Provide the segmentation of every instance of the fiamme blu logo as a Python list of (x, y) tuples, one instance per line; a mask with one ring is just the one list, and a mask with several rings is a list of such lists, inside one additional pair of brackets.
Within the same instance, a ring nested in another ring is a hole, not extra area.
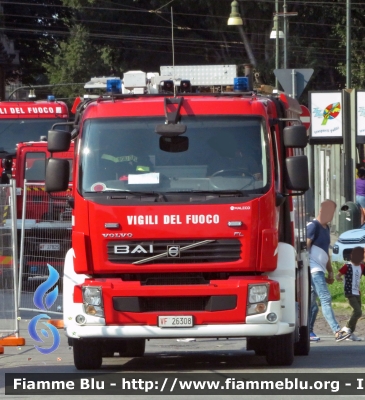
[[(38, 342), (44, 343), (46, 339), (50, 339), (50, 333), (53, 340), (51, 347), (43, 347), (35, 345), (35, 347), (41, 354), (48, 354), (54, 351), (59, 347), (60, 341), (60, 336), (56, 327), (46, 321), (42, 321), (42, 319), (50, 320), (50, 318), (46, 313), (42, 313), (32, 318), (28, 326), (28, 331), (32, 339)], [(57, 284), (53, 290), (49, 291), (59, 280), (59, 274), (51, 265), (47, 264), (49, 275), (46, 281), (39, 285), (34, 294), (33, 300), (34, 304), (39, 310), (46, 311), (50, 309), (55, 302), (58, 296), (58, 286)], [(38, 321), (43, 327), (37, 330)]]

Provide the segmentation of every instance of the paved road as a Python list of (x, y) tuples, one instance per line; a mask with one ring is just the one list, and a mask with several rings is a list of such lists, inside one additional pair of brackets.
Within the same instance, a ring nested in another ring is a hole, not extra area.
[[(311, 344), (311, 354), (307, 357), (296, 357), (293, 365), (285, 368), (268, 366), (264, 357), (255, 356), (253, 352), (245, 352), (245, 340), (209, 340), (200, 339), (196, 341), (186, 342), (174, 340), (158, 340), (147, 342), (145, 357), (135, 359), (116, 357), (103, 359), (103, 366), (99, 372), (114, 373), (121, 377), (130, 372), (135, 372), (139, 374), (152, 372), (164, 374), (169, 372), (190, 373), (207, 372), (211, 374), (253, 373), (257, 374), (272, 373), (298, 373), (302, 376), (317, 372), (321, 373), (326, 372), (333, 373), (335, 377), (347, 372), (354, 372), (363, 373), (364, 367), (364, 350), (365, 342), (347, 342), (336, 343), (331, 334), (326, 333), (325, 323), (319, 317), (317, 333), (321, 335), (321, 342)], [(78, 373), (73, 364), (72, 348), (67, 345), (66, 339), (61, 331), (61, 345), (55, 352), (48, 355), (43, 355), (34, 348), (36, 342), (28, 336), (28, 325), (31, 314), (24, 314), (20, 323), (22, 336), (26, 338), (26, 344), (22, 347), (6, 347), (4, 354), (0, 355), (0, 398), (5, 398), (4, 391), (4, 381), (5, 373), (34, 373), (41, 374), (53, 372), (57, 374), (68, 373)], [(123, 399), (156, 399), (161, 397), (149, 395), (141, 396), (136, 396), (123, 395)], [(36, 399), (42, 397), (34, 396), (6, 396), (6, 398), (25, 398)], [(322, 396), (295, 396), (304, 399), (322, 398)], [(203, 398), (202, 396), (184, 396), (189, 399)], [(90, 400), (94, 398), (100, 400), (100, 396), (86, 396)], [(52, 395), (52, 399), (65, 398), (64, 396)], [(265, 399), (269, 396), (254, 396), (254, 398)], [(121, 396), (108, 396), (108, 399), (119, 398)], [(73, 399), (81, 399), (81, 396), (72, 396)], [(270, 396), (270, 398), (283, 398), (280, 396)], [(360, 321), (359, 325), (365, 325), (365, 321)], [(222, 398), (229, 398), (233, 396), (218, 396)], [(173, 397), (166, 395), (166, 400)], [(345, 312), (341, 311), (341, 315), (345, 316)]]

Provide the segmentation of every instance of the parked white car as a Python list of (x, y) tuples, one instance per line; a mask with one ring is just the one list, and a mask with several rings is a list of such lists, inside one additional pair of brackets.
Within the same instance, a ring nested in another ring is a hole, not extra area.
[(350, 257), (351, 252), (353, 248), (359, 246), (365, 248), (365, 223), (359, 228), (350, 230), (343, 232), (333, 246), (331, 260), (334, 261), (341, 262), (348, 261)]

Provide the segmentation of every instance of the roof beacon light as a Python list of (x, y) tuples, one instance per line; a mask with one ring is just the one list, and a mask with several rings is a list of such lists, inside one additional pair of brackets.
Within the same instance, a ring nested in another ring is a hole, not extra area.
[(248, 77), (235, 77), (234, 80), (234, 91), (248, 91), (249, 89), (249, 82)]
[(184, 93), (188, 93), (192, 92), (191, 85), (191, 84), (190, 80), (181, 80), (180, 87), (180, 92)]
[(48, 95), (47, 98), (48, 102), (55, 102), (55, 96), (53, 95)]
[(169, 93), (173, 93), (174, 91), (174, 84), (173, 80), (164, 80), (160, 82), (160, 87), (162, 92)]
[(108, 93), (113, 93), (118, 94), (116, 93), (121, 93), (122, 84), (121, 83), (121, 79), (117, 78), (108, 79), (106, 83)]

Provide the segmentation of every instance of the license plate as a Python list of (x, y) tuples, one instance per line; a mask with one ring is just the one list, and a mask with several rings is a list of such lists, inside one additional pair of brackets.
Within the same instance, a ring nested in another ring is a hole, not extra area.
[(158, 326), (162, 328), (178, 328), (193, 327), (193, 317), (191, 316), (159, 316), (158, 319)]
[(40, 244), (39, 247), (41, 251), (59, 251), (60, 249), (60, 244), (54, 244), (42, 243), (44, 244)]

